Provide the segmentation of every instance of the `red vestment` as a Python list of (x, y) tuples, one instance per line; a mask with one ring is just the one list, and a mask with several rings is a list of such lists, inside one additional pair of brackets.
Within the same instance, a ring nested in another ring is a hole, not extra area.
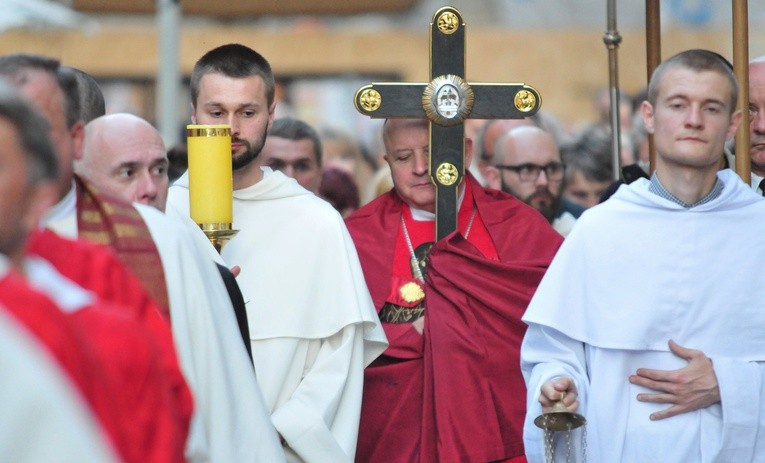
[[(88, 334), (95, 342), (104, 343), (104, 353), (111, 356), (111, 365), (115, 367), (114, 375), (123, 381), (132, 381), (128, 388), (134, 391), (134, 396), (124, 398), (135, 403), (133, 411), (142, 420), (156, 420), (152, 425), (134, 430), (139, 441), (149, 445), (150, 453), (143, 457), (144, 461), (178, 461), (182, 457), (193, 407), (191, 394), (179, 367), (168, 321), (161, 316), (159, 308), (138, 280), (109, 248), (81, 240), (66, 239), (45, 228), (31, 234), (27, 247), (27, 255), (41, 257), (55, 267), (58, 272), (81, 287), (94, 293), (108, 310), (125, 319), (122, 323), (132, 325), (132, 337), (143, 337), (145, 345), (130, 353), (119, 342), (120, 337), (110, 338), (108, 326), (101, 330), (92, 324)], [(124, 374), (131, 365), (141, 365), (138, 355), (143, 357), (145, 369), (144, 376)], [(140, 393), (140, 388), (151, 384), (160, 390)], [(153, 361), (152, 357), (156, 357), (158, 372), (154, 373), (148, 365)], [(125, 357), (134, 354), (136, 358)]]
[(188, 424), (179, 420), (179, 414), (172, 396), (171, 387), (162, 369), (160, 353), (149, 332), (126, 311), (108, 303), (98, 301), (69, 314), (87, 336), (87, 341), (95, 346), (103, 367), (103, 374), (109, 378), (117, 393), (112, 399), (120, 414), (122, 425), (118, 438), (120, 452), (126, 462), (145, 463), (185, 463), (184, 451)]
[[(361, 462), (484, 462), (505, 460), (524, 455), (522, 433), (525, 414), (526, 391), (520, 368), (520, 347), (526, 328), (521, 317), (562, 239), (539, 213), (511, 196), (499, 191), (482, 189), (470, 176), (460, 217), (473, 198), (478, 212), (477, 219), (487, 232), (499, 260), (492, 259), (491, 250), (474, 230), (467, 241), (461, 236), (465, 229), (461, 217), (459, 231), (433, 245), (425, 281), (425, 328), (423, 337), (408, 323), (382, 323), (391, 346), (366, 369), (359, 438), (356, 459)], [(367, 284), (378, 312), (391, 299), (395, 257), (400, 251), (403, 201), (392, 191), (354, 213), (346, 222), (356, 245)]]
[(45, 295), (31, 288), (26, 280), (14, 271), (10, 271), (0, 279), (0, 306), (21, 323), (45, 347), (82, 395), (115, 449), (119, 449), (121, 456), (123, 450), (120, 439), (123, 433), (123, 425), (120, 414), (120, 407), (112, 400), (118, 393), (113, 384), (111, 377), (105, 374), (106, 367), (99, 356), (95, 345), (89, 342), (83, 328), (76, 322), (65, 314)]

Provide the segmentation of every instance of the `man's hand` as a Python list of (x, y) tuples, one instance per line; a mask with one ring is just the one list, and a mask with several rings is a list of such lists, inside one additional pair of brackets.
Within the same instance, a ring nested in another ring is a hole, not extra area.
[(232, 267), (231, 268), (230, 270), (234, 277), (237, 277), (241, 271), (241, 268), (237, 265), (236, 265)]
[(637, 395), (637, 400), (644, 402), (674, 404), (665, 410), (650, 415), (650, 420), (658, 420), (693, 411), (712, 405), (721, 401), (718, 383), (711, 360), (702, 351), (685, 348), (670, 340), (668, 344), (672, 353), (688, 362), (686, 366), (680, 369), (671, 371), (664, 370), (638, 369), (635, 375), (629, 376), (629, 381), (633, 384), (642, 386), (657, 392), (653, 393), (642, 393)]
[(567, 376), (563, 376), (548, 381), (543, 384), (540, 389), (540, 393), (539, 401), (542, 406), (543, 413), (549, 413), (556, 402), (562, 402), (570, 412), (574, 412), (579, 408), (578, 395), (574, 380)]
[(412, 323), (412, 325), (419, 334), (422, 335), (424, 331), (425, 316), (422, 316), (416, 320)]

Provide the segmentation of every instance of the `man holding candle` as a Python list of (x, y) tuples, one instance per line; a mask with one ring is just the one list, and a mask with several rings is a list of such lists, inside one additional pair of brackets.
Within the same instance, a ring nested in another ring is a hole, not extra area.
[[(231, 384), (245, 385), (252, 375), (244, 368), (230, 368), (234, 361), (246, 367), (247, 359), (231, 332), (236, 332), (236, 323), (231, 310), (220, 309), (218, 301), (228, 300), (224, 287), (206, 284), (221, 277), (206, 255), (200, 254), (191, 242), (186, 229), (153, 208), (139, 204), (135, 205), (101, 194), (96, 187), (73, 174), (73, 161), (81, 156), (83, 129), (76, 83), (71, 76), (61, 72), (57, 61), (43, 56), (18, 54), (0, 57), (0, 77), (14, 85), (47, 119), (61, 170), (58, 188), (59, 202), (49, 210), (43, 221), (46, 226), (67, 237), (79, 237), (110, 246), (137, 275), (171, 320), (172, 338), (183, 374), (194, 395), (194, 414), (184, 452), (189, 461), (279, 461), (281, 454), (275, 434), (262, 429), (256, 419), (240, 410), (262, 408), (255, 383), (233, 402)], [(81, 272), (95, 288), (120, 294), (124, 290), (112, 272), (93, 273)], [(68, 271), (88, 269), (89, 262), (80, 262), (75, 258), (68, 261)], [(42, 244), (38, 249), (45, 251), (50, 248)]]
[[(387, 345), (363, 278), (355, 249), (341, 218), (331, 206), (281, 173), (261, 166), (260, 154), (274, 116), (274, 79), (268, 62), (258, 53), (242, 45), (228, 44), (210, 51), (196, 63), (191, 79), (192, 121), (196, 124), (226, 124), (230, 126), (233, 176), (233, 228), (240, 231), (222, 250), (222, 256), (228, 264), (241, 266), (239, 281), (247, 300), (254, 364), (273, 425), (280, 434), (288, 461), (352, 462), (355, 454), (362, 390), (363, 370)], [(190, 210), (187, 173), (170, 188), (169, 202), (185, 212)]]

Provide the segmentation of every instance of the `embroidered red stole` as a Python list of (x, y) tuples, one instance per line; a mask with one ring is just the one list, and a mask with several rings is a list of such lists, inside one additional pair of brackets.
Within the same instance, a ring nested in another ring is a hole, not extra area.
[(147, 226), (138, 212), (131, 204), (116, 198), (103, 194), (94, 185), (75, 175), (77, 194), (77, 221), (79, 237), (93, 242), (111, 247), (128, 267), (139, 279), (152, 297), (162, 310), (165, 317), (169, 320), (169, 303), (165, 277), (160, 256)]

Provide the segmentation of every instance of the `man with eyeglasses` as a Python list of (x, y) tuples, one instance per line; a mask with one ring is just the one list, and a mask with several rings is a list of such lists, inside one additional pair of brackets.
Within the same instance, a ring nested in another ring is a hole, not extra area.
[(541, 213), (553, 227), (557, 231), (563, 236), (567, 235), (584, 209), (561, 197), (563, 189), (564, 169), (560, 153), (553, 137), (547, 132), (537, 127), (529, 126), (521, 126), (509, 130), (497, 140), (494, 151), (493, 165), (486, 168), (486, 177), (490, 188), (500, 189), (515, 196)]

